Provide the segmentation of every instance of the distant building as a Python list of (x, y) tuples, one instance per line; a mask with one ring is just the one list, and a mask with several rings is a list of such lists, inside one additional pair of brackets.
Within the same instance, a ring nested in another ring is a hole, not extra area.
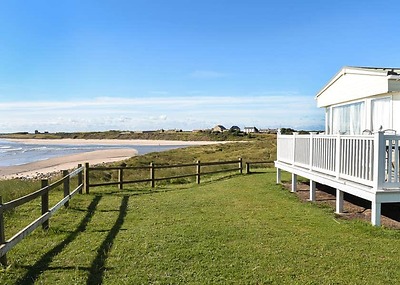
[(181, 129), (170, 129), (165, 132), (169, 133), (173, 133), (182, 132), (184, 131)]
[(232, 126), (230, 129), (231, 132), (240, 132), (241, 131), (240, 127), (236, 126)]
[(272, 129), (268, 128), (266, 129), (259, 129), (260, 134), (261, 133), (272, 134), (277, 134), (278, 130), (276, 129)]
[(244, 132), (248, 134), (249, 133), (257, 133), (260, 131), (255, 127), (245, 127), (244, 130)]
[(224, 126), (220, 125), (216, 125), (216, 126), (212, 128), (212, 132), (223, 132), (227, 130)]

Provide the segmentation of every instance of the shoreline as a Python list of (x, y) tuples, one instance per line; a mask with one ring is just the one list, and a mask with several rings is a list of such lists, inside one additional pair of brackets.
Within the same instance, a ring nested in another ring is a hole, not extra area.
[[(83, 164), (88, 161), (91, 164), (96, 164), (107, 163), (125, 160), (138, 155), (138, 151), (134, 149), (125, 148), (98, 150), (56, 157), (29, 163), (20, 165), (0, 167), (0, 180), (13, 179), (36, 179), (47, 178), (52, 175), (61, 171), (76, 168), (79, 163)], [(2, 139), (8, 141), (34, 145), (38, 144), (45, 145), (115, 145), (150, 146), (178, 146), (182, 145), (189, 146), (217, 144), (227, 142), (193, 141), (179, 141), (157, 140), (139, 140), (87, 139)]]
[(32, 179), (47, 178), (50, 176), (63, 170), (67, 170), (75, 168), (80, 164), (87, 162), (91, 164), (97, 164), (122, 161), (137, 155), (139, 153), (134, 149), (114, 149), (110, 150), (99, 150), (88, 152), (57, 157), (25, 164), (13, 166), (0, 167), (0, 180), (14, 179)]

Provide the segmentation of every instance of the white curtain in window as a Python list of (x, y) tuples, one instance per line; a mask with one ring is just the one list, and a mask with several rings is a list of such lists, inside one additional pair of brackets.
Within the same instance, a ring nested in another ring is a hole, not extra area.
[(331, 134), (331, 118), (330, 120), (331, 116), (331, 110), (329, 106), (327, 109), (326, 107), (325, 121), (326, 119), (325, 126), (325, 133), (327, 134)]
[(351, 104), (350, 107), (350, 134), (356, 134), (354, 135), (360, 134), (362, 133), (364, 124), (364, 103), (359, 103), (355, 104)]
[(372, 114), (371, 118), (372, 130), (374, 131), (378, 131), (381, 127), (383, 130), (387, 129), (391, 129), (392, 127), (390, 121), (390, 98), (386, 98), (380, 99), (376, 99), (371, 101)]
[(332, 134), (339, 134), (354, 135), (361, 134), (365, 125), (364, 120), (365, 114), (364, 112), (365, 106), (364, 102), (355, 103), (336, 107), (333, 108), (332, 129)]

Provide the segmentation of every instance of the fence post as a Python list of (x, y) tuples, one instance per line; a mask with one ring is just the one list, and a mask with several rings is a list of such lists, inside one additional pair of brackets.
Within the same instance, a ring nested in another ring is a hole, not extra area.
[[(1, 208), (0, 213), (0, 244), (5, 244), (6, 240), (5, 239), (5, 233), (4, 220), (3, 211)], [(7, 258), (5, 253), (1, 258), (0, 256), (0, 262), (5, 268), (7, 265)], [(2, 206), (3, 202), (2, 196), (0, 196), (0, 207)]]
[(250, 163), (248, 162), (246, 162), (246, 174), (250, 174)]
[(243, 172), (243, 161), (241, 157), (239, 159), (239, 173), (242, 174)]
[[(83, 181), (83, 177), (82, 172), (81, 170), (78, 174), (78, 186), (81, 185), (82, 185)], [(80, 187), (79, 194), (82, 194), (82, 187)], [(78, 169), (82, 167), (82, 164), (78, 164)]]
[(201, 176), (201, 164), (200, 160), (197, 161), (196, 170), (196, 180), (197, 184), (200, 184)]
[[(48, 212), (49, 208), (49, 189), (47, 189), (41, 197), (41, 211), (42, 215)], [(42, 189), (46, 187), (48, 187), (48, 179), (42, 179), (41, 182), (41, 187)], [(44, 230), (48, 230), (49, 226), (49, 220), (48, 220), (44, 222), (43, 221), (42, 228)]]
[(151, 187), (154, 188), (155, 186), (155, 179), (154, 175), (155, 177), (154, 165), (152, 161), (150, 164), (150, 173)]
[(84, 186), (86, 194), (89, 194), (89, 163), (85, 163), (84, 174)]
[[(68, 196), (69, 196), (70, 192), (70, 181), (69, 174), (68, 170), (63, 170), (64, 184), (64, 198)], [(67, 209), (69, 206), (69, 201), (67, 201), (64, 205)]]
[(123, 162), (118, 170), (118, 175), (119, 189), (122, 190), (123, 188), (123, 172), (125, 171), (122, 169), (126, 167), (126, 164), (124, 163)]

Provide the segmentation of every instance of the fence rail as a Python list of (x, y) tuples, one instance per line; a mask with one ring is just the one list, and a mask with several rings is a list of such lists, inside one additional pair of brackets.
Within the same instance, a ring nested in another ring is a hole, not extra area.
[[(69, 200), (77, 193), (82, 193), (83, 185), (82, 173), (84, 168), (78, 164), (78, 168), (74, 171), (70, 173), (64, 169), (63, 174), (63, 178), (49, 185), (47, 179), (41, 181), (41, 189), (38, 190), (32, 193), (11, 201), (4, 203), (2, 202), (2, 198), (0, 195), (0, 263), (5, 266), (7, 263), (6, 253), (11, 249), (28, 235), (41, 225), (42, 225), (43, 229), (48, 229), (50, 217), (59, 209), (63, 206), (68, 207)], [(41, 216), (36, 219), (9, 239), (7, 241), (6, 239), (4, 223), (4, 212), (14, 209), (39, 197), (41, 197)], [(53, 207), (49, 208), (49, 192), (62, 184), (64, 185), (64, 198), (57, 202)], [(78, 174), (78, 186), (70, 193), (70, 179)]]
[[(6, 254), (17, 244), (41, 225), (44, 230), (49, 229), (49, 221), (52, 215), (63, 206), (68, 207), (69, 203), (73, 196), (78, 193), (82, 194), (84, 188), (88, 194), (90, 187), (118, 185), (120, 189), (123, 189), (123, 185), (135, 183), (150, 183), (151, 187), (155, 187), (155, 182), (159, 181), (191, 177), (196, 177), (196, 183), (200, 183), (202, 176), (228, 172), (238, 171), (243, 174), (243, 161), (240, 157), (238, 160), (223, 161), (217, 162), (203, 162), (169, 165), (156, 165), (153, 163), (147, 166), (131, 167), (122, 166), (116, 167), (90, 167), (89, 162), (83, 166), (79, 164), (77, 169), (69, 173), (64, 169), (62, 178), (50, 184), (47, 179), (42, 180), (40, 189), (32, 193), (5, 203), (4, 204), (0, 195), (0, 262), (3, 266), (7, 266), (7, 259)], [(37, 218), (13, 236), (6, 240), (4, 221), (4, 213), (38, 198), (41, 197), (41, 216)], [(90, 183), (89, 175), (91, 171), (108, 171), (113, 170), (118, 171), (118, 181), (113, 181), (97, 183)], [(195, 168), (193, 173), (163, 177), (156, 177), (156, 170), (175, 168), (184, 168), (193, 167)], [(124, 180), (124, 171), (130, 170), (149, 170), (149, 178), (133, 180)], [(49, 192), (63, 184), (64, 197), (49, 209)], [(205, 172), (202, 167), (225, 165), (231, 165), (237, 163), (236, 167)], [(250, 173), (250, 165), (258, 164), (273, 163), (273, 161), (255, 161), (251, 162), (246, 162), (246, 173)], [(70, 191), (70, 180), (76, 176), (78, 177), (77, 186), (74, 190)]]
[(271, 164), (275, 162), (272, 160), (266, 160), (264, 161), (254, 161), (246, 162), (246, 174), (250, 174), (251, 172), (251, 165), (262, 164)]
[[(96, 183), (90, 183), (90, 180), (85, 186), (85, 192), (89, 193), (91, 187), (118, 185), (120, 189), (123, 189), (123, 185), (127, 184), (142, 183), (148, 182), (153, 189), (155, 186), (155, 182), (173, 179), (196, 177), (196, 182), (199, 184), (201, 180), (201, 176), (215, 174), (225, 172), (239, 171), (241, 174), (243, 170), (243, 161), (241, 157), (238, 160), (207, 162), (196, 161), (196, 163), (192, 163), (169, 165), (157, 165), (151, 162), (149, 166), (127, 167), (125, 165), (118, 167), (90, 167), (89, 163), (85, 163), (85, 176), (89, 176), (91, 171), (99, 171), (118, 170), (118, 181), (111, 181)], [(162, 177), (156, 177), (156, 170), (176, 168), (186, 168), (189, 167), (194, 167), (194, 173)], [(149, 178), (147, 179), (130, 180), (128, 181), (124, 180), (124, 172), (128, 170), (149, 170)], [(238, 164), (238, 167), (214, 171), (210, 171), (206, 172), (202, 171), (202, 167), (208, 166), (229, 165), (231, 164)]]

